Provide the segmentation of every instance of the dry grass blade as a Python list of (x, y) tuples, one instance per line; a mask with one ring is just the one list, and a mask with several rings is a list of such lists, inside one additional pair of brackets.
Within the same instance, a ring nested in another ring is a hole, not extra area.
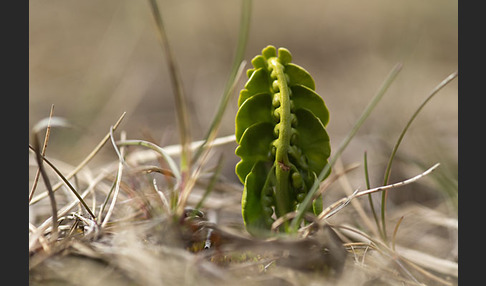
[(438, 258), (428, 254), (418, 251), (398, 246), (397, 251), (405, 262), (423, 274), (446, 285), (453, 285), (448, 281), (446, 281), (437, 277), (426, 271), (421, 268), (422, 267), (447, 275), (458, 278), (458, 264), (455, 262), (443, 259)]
[[(181, 174), (177, 165), (174, 161), (170, 156), (170, 153), (165, 150), (165, 148), (160, 147), (157, 145), (153, 143), (147, 141), (141, 140), (120, 140), (115, 144), (120, 145), (124, 145), (141, 146), (149, 148), (157, 153), (162, 156), (164, 160), (168, 163), (169, 167), (177, 181), (178, 186), (181, 182)], [(153, 153), (154, 152), (149, 152), (152, 154), (151, 158), (154, 159), (156, 158)], [(129, 161), (131, 160), (126, 160)]]
[[(109, 220), (111, 216), (114, 209), (115, 204), (118, 197), (123, 170), (124, 162), (123, 157), (125, 152), (125, 148), (122, 146), (117, 154), (119, 155), (119, 162), (118, 171), (116, 176), (116, 180), (114, 192), (112, 201), (107, 213), (102, 222), (101, 227), (105, 227)], [(121, 134), (121, 140), (125, 140), (126, 135), (124, 131)], [(116, 149), (116, 145), (113, 141), (113, 143)]]
[[(47, 158), (43, 157), (38, 157), (43, 160), (42, 161), (47, 163), (55, 172), (66, 186), (68, 187), (77, 198), (79, 201), (85, 208), (94, 220), (96, 217), (89, 207), (83, 199), (69, 181)], [(37, 153), (35, 148), (29, 145), (29, 147), (32, 151)], [(52, 190), (52, 195), (54, 194), (54, 190)]]
[[(439, 285), (454, 285), (449, 281), (445, 280), (429, 272), (417, 265), (416, 261), (424, 267), (435, 270), (439, 273), (445, 274), (457, 277), (457, 264), (449, 261), (445, 261), (420, 252), (401, 247), (397, 247), (398, 251), (393, 250), (387, 245), (379, 240), (373, 238), (361, 231), (353, 227), (345, 225), (331, 225), (332, 228), (343, 230), (342, 234), (359, 242), (347, 243), (347, 245), (357, 245), (368, 245), (370, 249), (375, 250), (392, 262), (411, 280), (405, 285), (426, 285), (419, 282), (406, 266), (411, 267), (419, 273), (432, 280)], [(386, 273), (387, 269), (380, 269), (380, 273)], [(441, 266), (445, 266), (445, 268), (441, 270)], [(454, 264), (456, 272), (454, 274)], [(401, 277), (395, 277), (399, 279)]]
[[(44, 140), (43, 146), (41, 151), (41, 155), (44, 156), (47, 148), (48, 141), (49, 139), (51, 126), (50, 125), (50, 121), (53, 115), (54, 105), (51, 105), (51, 108), (49, 116), (49, 120), (47, 124)], [(29, 193), (29, 203), (31, 201), (35, 191), (39, 177), (40, 173), (39, 167), (36, 171), (34, 178), (33, 184)]]
[(42, 176), (45, 185), (47, 189), (52, 211), (53, 222), (52, 233), (52, 240), (54, 241), (57, 239), (58, 233), (57, 204), (55, 198), (53, 189), (48, 176), (45, 170), (43, 162), (44, 162), (43, 157), (40, 150), (40, 144), (38, 136), (38, 133), (47, 126), (52, 126), (65, 127), (69, 125), (65, 119), (56, 117), (50, 117), (40, 121), (33, 127), (32, 134), (32, 138), (34, 147), (28, 146), (34, 151), (39, 170)]
[(396, 236), (398, 232), (398, 229), (404, 217), (405, 216), (402, 216), (397, 223), (394, 230), (392, 238), (392, 248), (394, 252), (395, 250)]
[[(54, 218), (51, 216), (43, 222), (40, 226), (33, 230), (31, 235), (29, 238), (29, 251), (33, 251), (36, 246), (37, 242), (41, 242), (42, 239), (44, 239), (43, 236), (44, 231), (50, 226)], [(107, 174), (100, 173), (90, 184), (85, 191), (81, 194), (81, 198), (85, 198), (99, 182), (105, 178)], [(66, 215), (70, 211), (77, 205), (79, 204), (79, 200), (77, 199), (61, 208), (57, 213), (57, 217), (61, 217)]]
[[(349, 202), (355, 210), (358, 216), (357, 216), (361, 221), (365, 227), (373, 233), (373, 235), (378, 235), (379, 230), (375, 226), (372, 221), (369, 217), (364, 208), (361, 200), (350, 200)], [(342, 176), (339, 178), (339, 182), (343, 191), (346, 196), (352, 195), (352, 194), (357, 191), (353, 189), (352, 185), (347, 176)], [(342, 168), (342, 161), (338, 160), (335, 166), (334, 171), (339, 172)], [(365, 171), (367, 168), (367, 161), (364, 165)], [(368, 202), (371, 195), (370, 193), (368, 196)], [(368, 185), (367, 183), (367, 188), (370, 189)]]
[[(135, 165), (145, 163), (145, 162), (155, 160), (158, 156), (149, 150), (142, 150), (140, 151), (136, 151), (131, 153), (126, 156), (126, 161), (130, 163)], [(214, 147), (223, 145), (235, 142), (236, 138), (234, 134), (226, 136), (220, 137), (213, 140), (212, 143), (208, 144), (209, 147)], [(171, 145), (163, 147), (162, 148), (167, 156), (175, 156), (181, 154), (182, 149), (180, 144)], [(198, 140), (200, 141), (195, 141), (190, 144), (191, 151), (197, 150), (196, 149), (201, 147), (205, 142), (204, 140)]]
[(58, 223), (57, 210), (57, 206), (53, 190), (50, 181), (46, 172), (43, 165), (43, 161), (39, 151), (38, 152), (39, 146), (39, 142), (37, 136), (38, 135), (34, 135), (33, 141), (35, 147), (33, 148), (36, 155), (36, 159), (38, 164), (39, 170), (41, 174), (48, 192), (49, 199), (51, 204), (53, 224), (52, 231), (52, 235), (54, 242), (57, 238), (58, 234)]
[[(84, 160), (80, 163), (69, 173), (64, 177), (68, 180), (70, 179), (84, 167), (99, 151), (110, 138), (110, 131), (98, 144), (93, 150), (91, 153), (86, 156)], [(48, 196), (48, 192), (44, 192), (35, 197), (31, 199), (30, 205), (34, 204), (38, 202)], [(120, 124), (123, 118), (124, 118), (126, 114), (125, 111), (113, 126), (113, 130), (116, 130)], [(52, 187), (54, 192), (60, 188), (63, 184), (63, 182), (60, 182)]]
[(418, 175), (403, 181), (396, 183), (388, 185), (370, 189), (353, 193), (353, 194), (342, 199), (332, 204), (327, 208), (320, 213), (317, 218), (320, 221), (324, 220), (328, 218), (336, 213), (342, 208), (342, 205), (348, 204), (350, 200), (373, 193), (391, 189), (406, 185), (412, 183), (429, 174), (437, 168), (441, 164), (437, 163), (424, 172)]
[[(50, 253), (51, 252), (51, 248), (46, 240), (44, 236), (37, 236), (38, 238), (38, 240), (42, 248), (46, 253)], [(29, 225), (29, 230), (32, 234), (38, 233), (38, 229), (33, 225), (30, 222)], [(30, 252), (30, 247), (29, 250)]]

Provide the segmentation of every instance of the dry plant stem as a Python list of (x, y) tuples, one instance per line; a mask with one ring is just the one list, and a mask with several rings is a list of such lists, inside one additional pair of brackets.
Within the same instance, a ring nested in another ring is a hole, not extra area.
[(168, 201), (164, 193), (161, 191), (159, 189), (156, 182), (156, 181), (155, 177), (152, 182), (153, 186), (154, 189), (159, 196), (165, 211), (167, 212), (165, 213), (170, 213), (170, 206)]
[[(401, 259), (410, 266), (418, 271), (424, 275), (441, 283), (445, 285), (453, 285), (450, 282), (440, 278), (423, 269), (423, 267), (436, 271), (440, 273), (453, 276), (457, 278), (458, 276), (458, 268), (457, 263), (452, 262), (447, 260), (437, 258), (429, 255), (425, 253), (410, 249), (399, 247), (398, 250)], [(412, 260), (406, 256), (411, 256), (415, 255), (417, 256)]]
[[(361, 200), (351, 200), (350, 202), (353, 207), (366, 228), (370, 230), (374, 235), (379, 235), (379, 231), (375, 226), (366, 213), (360, 201)], [(350, 196), (354, 192), (351, 184), (346, 176), (342, 176), (339, 178), (339, 182), (345, 195)], [(339, 159), (336, 164), (335, 170), (338, 171), (342, 169), (342, 161)]]
[[(61, 179), (65, 185), (69, 188), (79, 201), (85, 208), (92, 217), (94, 220), (96, 217), (85, 202), (84, 201), (82, 197), (80, 196), (76, 190), (64, 175), (46, 158), (45, 157), (41, 157), (41, 159), (49, 165), (56, 173)], [(30, 149), (37, 154), (35, 148), (29, 145)], [(52, 194), (53, 196), (54, 192), (52, 189)]]
[(170, 47), (163, 23), (161, 14), (156, 0), (149, 0), (150, 5), (157, 29), (160, 42), (163, 49), (167, 64), (168, 65), (172, 88), (173, 88), (179, 126), (179, 133), (182, 145), (181, 162), (181, 172), (184, 180), (190, 169), (191, 158), (189, 145), (191, 141), (190, 128), (185, 96), (181, 78), (175, 62), (175, 58)]
[(416, 181), (425, 176), (429, 174), (437, 168), (441, 164), (437, 163), (424, 172), (418, 175), (406, 180), (396, 183), (388, 185), (370, 189), (358, 192), (353, 193), (353, 194), (342, 199), (334, 203), (319, 214), (317, 218), (318, 221), (322, 221), (328, 218), (333, 215), (342, 208), (343, 205), (347, 205), (352, 199), (373, 193), (387, 190), (406, 185)]
[(105, 199), (100, 207), (98, 218), (99, 217), (101, 218), (106, 206), (108, 203), (112, 193), (115, 187), (117, 179), (116, 175), (115, 178), (115, 179), (112, 184)]
[[(47, 253), (49, 253), (51, 252), (51, 248), (46, 240), (43, 236), (39, 236), (38, 239), (39, 243), (44, 251)], [(34, 234), (35, 233), (37, 232), (37, 228), (29, 222), (29, 231)]]
[[(126, 157), (126, 161), (132, 164), (140, 164), (144, 163), (148, 161), (154, 160), (157, 158), (157, 154), (155, 154), (149, 150), (141, 150), (143, 151), (138, 151), (130, 153)], [(208, 144), (209, 147), (215, 147), (235, 142), (236, 140), (234, 134), (226, 136), (220, 137), (213, 140), (212, 143)], [(181, 154), (181, 145), (179, 144), (172, 145), (166, 146), (162, 148), (168, 156), (175, 156)], [(200, 141), (195, 141), (190, 144), (190, 148), (194, 151), (206, 142), (203, 140), (198, 140)], [(118, 142), (119, 145), (122, 142)]]
[(359, 165), (358, 164), (354, 164), (350, 166), (343, 170), (338, 170), (324, 181), (320, 184), (319, 188), (314, 197), (315, 198), (317, 198), (325, 192), (330, 185), (331, 185), (340, 178), (349, 172), (350, 172), (359, 167)]
[[(82, 162), (77, 165), (75, 169), (65, 176), (65, 178), (69, 180), (71, 178), (83, 168), (99, 151), (110, 138), (110, 133), (109, 133), (105, 135), (105, 136), (98, 144), (93, 150)], [(30, 205), (34, 204), (48, 196), (48, 192), (44, 192), (35, 197), (31, 199)], [(127, 113), (125, 111), (118, 120), (113, 126), (113, 130), (116, 130)], [(53, 190), (54, 192), (60, 188), (63, 184), (63, 182), (60, 182), (53, 186)]]
[(52, 227), (52, 241), (56, 241), (58, 234), (58, 225), (57, 206), (53, 190), (50, 181), (46, 172), (44, 168), (42, 157), (39, 150), (40, 145), (37, 133), (33, 133), (33, 138), (34, 150), (40, 173), (41, 173), (45, 185), (47, 189), (52, 211), (52, 218), (53, 222)]
[(392, 238), (392, 250), (395, 251), (395, 248), (396, 236), (398, 232), (398, 229), (400, 225), (403, 220), (404, 216), (402, 216), (398, 221), (395, 227)]
[[(438, 84), (431, 93), (417, 109), (413, 114), (402, 131), (393, 149), (388, 162), (385, 172), (383, 185), (387, 184), (391, 170), (392, 164), (397, 151), (408, 129), (414, 120), (426, 104), (444, 87), (450, 82), (458, 76), (458, 72), (455, 71)], [(382, 232), (385, 241), (387, 241), (386, 222), (385, 218), (387, 193), (386, 191), (382, 193), (381, 219), (382, 221)]]
[[(165, 150), (165, 148), (160, 147), (157, 145), (153, 143), (147, 141), (141, 140), (121, 140), (115, 143), (118, 145), (122, 145), (143, 146), (149, 148), (156, 152), (163, 157), (163, 158), (168, 164), (172, 172), (172, 173), (176, 179), (178, 186), (181, 182), (181, 175), (178, 168), (176, 164), (170, 156), (171, 154)], [(151, 158), (155, 160), (155, 156)]]
[[(43, 239), (43, 234), (46, 229), (50, 226), (53, 220), (52, 215), (40, 225), (32, 234), (29, 240), (29, 252), (35, 247), (37, 241)], [(81, 195), (82, 198), (85, 198), (99, 182), (105, 178), (106, 174), (101, 172), (90, 184), (87, 188)], [(58, 217), (61, 217), (67, 214), (74, 207), (80, 203), (77, 199), (60, 209), (57, 214)]]
[[(125, 149), (122, 145), (119, 152), (117, 152), (120, 157), (119, 158), (119, 162), (118, 171), (116, 176), (116, 180), (114, 192), (112, 201), (107, 213), (101, 225), (102, 228), (104, 228), (108, 222), (111, 216), (118, 197), (120, 186), (123, 170), (124, 162), (123, 158), (125, 151)], [(121, 140), (125, 140), (126, 136), (125, 132), (121, 132)], [(116, 143), (113, 143), (115, 147), (116, 147)]]
[[(328, 224), (333, 228), (337, 228), (346, 230), (356, 234), (360, 236), (366, 240), (371, 248), (376, 250), (390, 259), (396, 262), (398, 266), (408, 274), (411, 272), (404, 268), (403, 262), (410, 266), (429, 278), (434, 280), (444, 285), (453, 285), (452, 283), (441, 278), (427, 271), (419, 266), (414, 262), (409, 259), (404, 257), (392, 249), (388, 247), (388, 245), (378, 240), (374, 240), (373, 238), (369, 236), (365, 233), (359, 230), (349, 226), (339, 225), (334, 225)], [(441, 273), (447, 273), (438, 269), (433, 269)], [(458, 275), (451, 274), (456, 277)], [(412, 275), (412, 279), (416, 280)], [(399, 249), (400, 252), (404, 250)], [(397, 261), (401, 261), (398, 264)], [(424, 284), (416, 283), (422, 285)]]
[[(46, 130), (44, 141), (41, 153), (42, 156), (46, 155), (45, 154), (48, 142), (49, 139), (51, 126), (50, 125), (50, 121), (53, 115), (54, 105), (51, 105), (51, 108), (49, 116), (49, 121), (47, 125)], [(35, 191), (39, 177), (40, 173), (39, 167), (36, 171), (34, 178), (33, 184), (31, 190), (29, 194), (29, 203), (31, 201)]]

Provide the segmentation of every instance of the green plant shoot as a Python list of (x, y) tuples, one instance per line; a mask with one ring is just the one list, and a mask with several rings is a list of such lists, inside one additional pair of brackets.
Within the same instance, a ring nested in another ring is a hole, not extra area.
[[(252, 59), (253, 68), (247, 71), (248, 81), (240, 92), (238, 103), (239, 108), (235, 120), (235, 129), (236, 141), (239, 145), (234, 152), (242, 159), (236, 166), (236, 174), (245, 187), (242, 197), (242, 214), (245, 225), (249, 233), (255, 236), (267, 236), (275, 219), (296, 210), (305, 197), (326, 164), (330, 154), (330, 140), (326, 129), (329, 119), (329, 112), (323, 100), (315, 91), (315, 82), (309, 73), (298, 65), (291, 63), (292, 55), (286, 48), (279, 48), (269, 45), (263, 49), (261, 54)], [(322, 212), (322, 198), (318, 197), (313, 202), (311, 211), (315, 214)], [(284, 231), (289, 231), (286, 223)]]

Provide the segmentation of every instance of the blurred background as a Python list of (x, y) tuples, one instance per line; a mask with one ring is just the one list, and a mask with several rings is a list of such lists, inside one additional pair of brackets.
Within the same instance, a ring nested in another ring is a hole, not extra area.
[[(405, 1), (370, 0), (366, 1), (317, 0), (293, 1), (285, 0), (253, 1), (252, 20), (246, 54), (247, 68), (250, 68), (250, 60), (269, 44), (287, 47), (292, 53), (294, 62), (309, 71), (316, 81), (316, 90), (324, 99), (331, 113), (328, 131), (335, 151), (394, 66), (402, 62), (403, 70), (342, 156), (343, 165), (363, 162), (363, 153), (367, 152), (372, 187), (381, 184), (388, 159), (398, 136), (413, 113), (439, 82), (458, 69), (458, 2), (453, 0)], [(173, 96), (166, 64), (158, 38), (148, 1), (113, 0), (97, 1), (29, 0), (29, 131), (35, 123), (49, 115), (51, 105), (55, 105), (54, 116), (66, 117), (75, 128), (53, 130), (46, 154), (74, 165), (85, 157), (109, 130), (123, 112), (128, 112), (118, 131), (126, 130), (128, 139), (152, 139), (162, 146), (179, 143)], [(159, 4), (171, 46), (181, 73), (190, 111), (193, 140), (200, 140), (205, 135), (215, 113), (230, 71), (238, 34), (241, 0), (159, 0)], [(437, 162), (442, 163), (434, 175), (422, 183), (420, 192), (395, 192), (393, 200), (416, 200), (432, 206), (438, 203), (437, 190), (446, 196), (457, 196), (458, 79), (449, 84), (427, 104), (408, 131), (397, 154), (390, 182), (396, 182), (420, 173)], [(235, 92), (224, 117), (218, 136), (233, 135), (238, 92)], [(235, 183), (234, 166), (240, 159), (234, 155), (235, 143), (217, 149), (225, 155), (224, 176)], [(102, 164), (116, 159), (115, 152), (109, 146), (91, 164)], [(354, 187), (366, 188), (362, 168), (350, 175)], [(246, 77), (238, 81), (237, 91), (243, 87)]]

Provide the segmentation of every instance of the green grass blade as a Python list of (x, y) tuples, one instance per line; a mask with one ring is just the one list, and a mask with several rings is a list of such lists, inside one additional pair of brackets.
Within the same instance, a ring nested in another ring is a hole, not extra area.
[(232, 94), (233, 94), (237, 81), (243, 71), (245, 64), (244, 57), (246, 49), (250, 27), (251, 15), (252, 0), (242, 0), (242, 6), (238, 40), (236, 50), (231, 69), (230, 75), (226, 83), (224, 91), (218, 109), (207, 133), (204, 139), (204, 143), (199, 147), (192, 161), (197, 161), (203, 150), (208, 146), (206, 145), (215, 138), (225, 111)]
[(181, 171), (184, 175), (190, 170), (191, 158), (190, 154), (191, 150), (190, 149), (191, 135), (189, 119), (184, 91), (181, 77), (177, 66), (175, 62), (175, 58), (169, 44), (168, 38), (164, 27), (162, 17), (156, 0), (149, 0), (150, 5), (157, 29), (158, 34), (168, 67), (171, 83), (174, 93), (179, 129), (179, 134), (182, 146), (181, 159)]
[[(330, 172), (332, 166), (340, 156), (354, 136), (381, 99), (402, 68), (402, 64), (395, 65), (375, 96), (372, 99), (349, 133), (341, 143), (336, 152), (331, 158), (328, 163), (319, 174), (317, 182), (322, 181)], [(319, 184), (314, 184), (297, 210), (297, 213), (290, 226), (290, 231), (296, 232), (304, 215), (305, 210), (309, 207), (314, 198), (314, 194), (318, 191)]]
[[(404, 128), (401, 133), (393, 149), (388, 162), (385, 172), (383, 185), (387, 185), (389, 178), (393, 161), (395, 157), (397, 151), (404, 137), (410, 126), (414, 120), (423, 108), (441, 89), (458, 76), (458, 72), (456, 71), (451, 74), (435, 87), (431, 93), (414, 112)], [(382, 232), (386, 241), (387, 240), (386, 225), (385, 219), (386, 217), (386, 207), (387, 191), (382, 192), (381, 216), (382, 224)]]
[[(368, 194), (368, 199), (373, 216), (378, 230), (381, 233), (380, 221), (376, 212), (372, 198), (372, 194)], [(365, 150), (364, 155), (364, 168), (366, 184), (367, 189), (371, 189), (369, 178), (368, 168), (367, 153)], [(382, 234), (381, 234), (382, 236), (384, 235)]]

